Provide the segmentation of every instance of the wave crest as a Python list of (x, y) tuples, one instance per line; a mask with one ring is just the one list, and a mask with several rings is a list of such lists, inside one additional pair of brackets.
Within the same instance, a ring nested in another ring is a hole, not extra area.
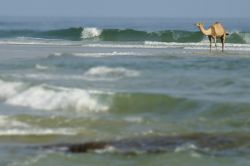
[(1, 81), (0, 79), (0, 98), (4, 99), (8, 98), (17, 94), (17, 91), (24, 87), (24, 84), (20, 82), (9, 82)]
[(29, 88), (26, 90), (10, 98), (5, 102), (12, 105), (14, 105), (28, 107), (35, 109), (48, 110), (70, 110), (72, 109), (78, 111), (84, 111), (89, 110), (97, 112), (102, 111), (106, 111), (108, 108), (108, 106), (101, 104), (96, 97), (89, 92), (84, 90), (78, 89), (57, 88), (45, 85), (39, 85), (41, 86), (36, 86)]
[(102, 32), (103, 31), (97, 28), (93, 27), (94, 28), (84, 28), (81, 33), (81, 38), (84, 39), (89, 39), (97, 37), (101, 35)]
[[(96, 39), (104, 41), (149, 41), (164, 42), (189, 43), (193, 43), (202, 42), (205, 37), (201, 32), (197, 31), (173, 30), (167, 30), (155, 31), (151, 32), (147, 31), (132, 29), (102, 29), (95, 27), (72, 27), (72, 28), (49, 30), (47, 31), (31, 30), (0, 30), (0, 38), (19, 38), (21, 37), (38, 39), (57, 39), (77, 41), (84, 40), (96, 40)], [(227, 43), (234, 43), (243, 44), (250, 43), (250, 32), (240, 32), (234, 31), (236, 32), (231, 32), (227, 39)], [(47, 40), (44, 44), (49, 44)]]
[(6, 82), (0, 80), (0, 96), (6, 103), (10, 105), (28, 107), (33, 109), (48, 110), (73, 110), (77, 111), (84, 112), (88, 111), (93, 112), (107, 111), (109, 108), (109, 102), (102, 102), (102, 96), (105, 95), (103, 92), (89, 91), (82, 89), (70, 88), (56, 87), (43, 84), (43, 85), (32, 86), (30, 87), (24, 83), (14, 82)]
[(97, 66), (99, 67), (94, 67), (88, 70), (84, 75), (89, 78), (113, 78), (130, 77), (136, 77), (140, 75), (140, 73), (138, 71), (124, 68), (122, 67), (117, 67), (113, 68), (104, 66)]

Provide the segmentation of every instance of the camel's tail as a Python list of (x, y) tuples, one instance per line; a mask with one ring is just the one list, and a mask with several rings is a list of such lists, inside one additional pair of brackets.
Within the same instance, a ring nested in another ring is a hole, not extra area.
[(227, 32), (226, 32), (226, 36), (231, 35)]

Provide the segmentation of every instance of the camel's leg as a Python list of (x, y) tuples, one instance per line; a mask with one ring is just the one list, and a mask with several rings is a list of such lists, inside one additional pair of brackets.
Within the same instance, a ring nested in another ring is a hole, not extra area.
[(217, 44), (216, 37), (213, 37), (214, 43), (217, 51)]
[(222, 52), (224, 52), (224, 46), (225, 40), (225, 36), (224, 34), (221, 38), (222, 48)]
[(209, 36), (208, 37), (210, 44), (210, 53), (212, 48), (212, 43), (211, 38), (213, 37)]

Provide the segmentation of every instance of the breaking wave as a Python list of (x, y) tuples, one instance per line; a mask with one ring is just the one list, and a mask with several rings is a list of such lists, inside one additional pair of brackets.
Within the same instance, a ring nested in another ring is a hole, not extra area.
[[(0, 89), (6, 88), (6, 91), (0, 91), (1, 100), (6, 104), (13, 106), (25, 107), (37, 110), (58, 111), (73, 111), (81, 113), (94, 113), (107, 112), (126, 113), (153, 112), (151, 111), (162, 113), (170, 112), (174, 113), (184, 109), (189, 110), (197, 110), (201, 109), (209, 111), (212, 110), (216, 110), (210, 115), (217, 114), (233, 109), (237, 107), (239, 109), (238, 114), (239, 115), (243, 113), (245, 116), (245, 110), (250, 109), (250, 104), (243, 101), (238, 101), (228, 102), (224, 100), (220, 101), (215, 98), (216, 102), (209, 99), (196, 99), (191, 96), (177, 96), (169, 94), (160, 93), (156, 94), (148, 92), (146, 93), (135, 92), (127, 93), (121, 91), (108, 92), (71, 88), (61, 87), (44, 84), (36, 85), (28, 85), (24, 83), (9, 82), (1, 81)], [(88, 71), (89, 75), (95, 76), (96, 75), (102, 75), (107, 73), (101, 73), (98, 68), (93, 68)], [(139, 116), (139, 118), (130, 118), (124, 120), (128, 121), (140, 122), (144, 119)], [(7, 89), (10, 89), (10, 93), (6, 93)], [(244, 120), (239, 123), (245, 124)], [(205, 107), (203, 103), (207, 103)], [(111, 70), (117, 70), (116, 68)]]
[(82, 30), (81, 37), (83, 39), (88, 39), (98, 37), (101, 35), (102, 32), (103, 31), (97, 28), (85, 28)]
[(101, 99), (102, 95), (102, 92), (92, 91), (88, 91), (83, 89), (56, 87), (44, 84), (40, 85), (33, 86), (29, 86), (23, 83), (10, 82), (0, 81), (0, 96), (2, 100), (5, 100), (5, 103), (10, 105), (28, 107), (33, 109), (46, 110), (50, 111), (51, 110), (73, 110), (82, 112), (83, 111), (99, 112), (108, 110), (109, 106), (108, 103), (102, 103)]
[(3, 99), (8, 98), (17, 94), (18, 90), (22, 89), (23, 86), (24, 88), (24, 84), (20, 82), (11, 82), (1, 81), (0, 79), (0, 98)]
[(117, 67), (113, 68), (104, 66), (97, 66), (99, 67), (94, 67), (89, 69), (84, 75), (88, 78), (106, 78), (114, 78), (131, 77), (136, 77), (140, 75), (140, 73), (138, 71), (124, 68), (122, 67)]
[(44, 65), (36, 64), (35, 67), (36, 69), (41, 70), (45, 70), (49, 69), (49, 67)]
[[(0, 30), (0, 38), (10, 38), (27, 37), (47, 39), (59, 39), (76, 41), (85, 40), (90, 40), (113, 41), (151, 41), (166, 42), (189, 43), (196, 42), (200, 42), (204, 39), (204, 35), (203, 35), (198, 31), (171, 30), (154, 31), (152, 32), (140, 30), (132, 29), (102, 29), (94, 27), (71, 27), (73, 28), (62, 29), (58, 29), (45, 31), (27, 30)], [(227, 42), (232, 43), (236, 43), (243, 44), (250, 43), (250, 32), (235, 32), (231, 32), (227, 39)]]

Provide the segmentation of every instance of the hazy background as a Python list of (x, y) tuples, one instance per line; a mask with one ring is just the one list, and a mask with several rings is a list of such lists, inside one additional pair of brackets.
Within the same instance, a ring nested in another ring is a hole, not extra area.
[(186, 0), (0, 0), (1, 3), (0, 8), (0, 16), (33, 16), (76, 17), (187, 17), (198, 18), (202, 17), (227, 18), (233, 18), (237, 17), (244, 18), (249, 18), (250, 14), (249, 5), (250, 7), (250, 1), (248, 0)]

